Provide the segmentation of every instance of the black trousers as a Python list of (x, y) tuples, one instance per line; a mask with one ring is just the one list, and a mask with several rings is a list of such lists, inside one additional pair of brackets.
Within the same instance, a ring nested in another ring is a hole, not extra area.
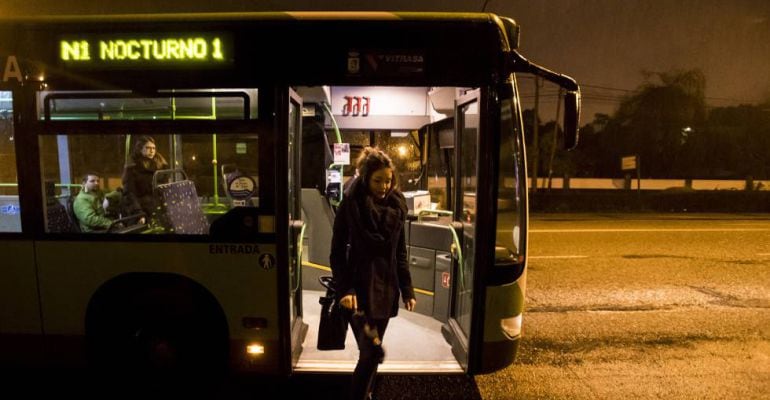
[[(362, 315), (355, 314), (351, 319), (351, 326), (357, 342), (359, 350), (359, 358), (352, 377), (350, 394), (352, 400), (360, 400), (367, 399), (370, 392), (372, 392), (378, 366), (384, 359), (384, 352), (381, 345), (381, 342), (390, 319), (370, 319)], [(374, 345), (374, 337), (380, 338), (380, 345)]]

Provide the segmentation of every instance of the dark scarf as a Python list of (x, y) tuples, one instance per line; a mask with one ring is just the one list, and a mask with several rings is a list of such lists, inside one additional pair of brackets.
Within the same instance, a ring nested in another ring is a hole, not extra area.
[(356, 182), (351, 185), (350, 189), (351, 193), (350, 200), (352, 200), (350, 205), (351, 219), (355, 225), (354, 234), (360, 234), (368, 249), (379, 252), (389, 249), (391, 241), (396, 231), (402, 228), (407, 212), (407, 208), (403, 196), (397, 191), (391, 190), (384, 199), (379, 200), (368, 194), (368, 190), (360, 178), (356, 178)]
[(168, 165), (166, 161), (160, 154), (156, 154), (151, 160), (143, 156), (140, 156), (133, 159), (133, 165), (136, 170), (141, 171), (146, 171), (153, 172), (162, 169), (168, 168)]

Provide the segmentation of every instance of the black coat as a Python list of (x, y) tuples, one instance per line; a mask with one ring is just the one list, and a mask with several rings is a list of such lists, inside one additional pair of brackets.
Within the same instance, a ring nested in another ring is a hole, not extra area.
[(405, 238), (405, 224), (407, 209), (403, 195), (397, 191), (392, 191), (379, 206), (379, 210), (388, 209), (376, 215), (380, 220), (373, 223), (379, 227), (373, 229), (367, 220), (371, 214), (372, 200), (360, 179), (357, 178), (346, 192), (338, 210), (334, 224), (330, 260), (338, 298), (354, 293), (357, 297), (358, 308), (364, 311), (369, 318), (382, 319), (397, 316), (399, 293), (404, 301), (415, 297), (408, 265)]
[(170, 168), (164, 159), (157, 156), (152, 160), (136, 160), (131, 164), (127, 165), (124, 170), (122, 179), (124, 192), (127, 198), (129, 203), (133, 203), (131, 207), (135, 209), (141, 209), (148, 216), (152, 215), (155, 211), (158, 205), (153, 192), (152, 181), (154, 173), (158, 170)]

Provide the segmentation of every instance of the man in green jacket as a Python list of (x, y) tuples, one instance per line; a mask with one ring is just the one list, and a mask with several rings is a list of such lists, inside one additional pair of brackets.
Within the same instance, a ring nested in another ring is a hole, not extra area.
[(107, 204), (105, 196), (100, 187), (100, 176), (94, 173), (87, 173), (82, 180), (83, 185), (81, 190), (76, 197), (73, 206), (74, 212), (77, 218), (82, 232), (104, 232), (114, 221), (106, 216), (105, 208)]

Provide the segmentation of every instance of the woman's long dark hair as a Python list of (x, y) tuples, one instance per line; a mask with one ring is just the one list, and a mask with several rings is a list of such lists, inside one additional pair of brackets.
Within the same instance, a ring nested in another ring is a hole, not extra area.
[[(131, 158), (135, 165), (141, 165), (146, 169), (151, 169), (152, 166), (155, 169), (163, 168), (168, 165), (165, 159), (156, 148), (155, 156), (151, 160), (146, 158), (142, 153), (143, 147), (148, 143), (156, 144), (154, 138), (147, 136), (140, 136), (134, 144), (133, 150), (131, 154)], [(150, 164), (154, 164), (154, 167)]]
[(364, 186), (368, 192), (368, 185), (372, 174), (377, 171), (383, 168), (390, 168), (393, 172), (392, 182), (388, 194), (397, 189), (398, 187), (398, 181), (395, 167), (393, 162), (387, 154), (381, 150), (375, 147), (365, 147), (359, 157), (356, 164), (356, 168)]

